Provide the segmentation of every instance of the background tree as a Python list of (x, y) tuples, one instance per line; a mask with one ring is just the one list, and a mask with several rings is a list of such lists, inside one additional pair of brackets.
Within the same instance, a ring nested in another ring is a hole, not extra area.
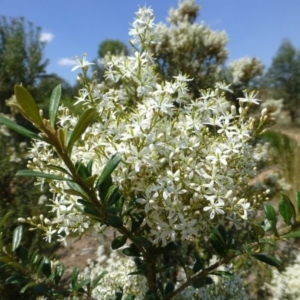
[(196, 20), (199, 15), (200, 7), (196, 4), (194, 0), (188, 0), (181, 3), (177, 9), (171, 9), (168, 18), (169, 26), (162, 23), (158, 24), (156, 31), (160, 43), (148, 44), (157, 60), (159, 73), (168, 81), (180, 73), (189, 75), (193, 80), (189, 82), (189, 89), (197, 98), (199, 95), (199, 89), (204, 89), (213, 86), (216, 81), (218, 76), (218, 72), (225, 61), (227, 57), (227, 51), (225, 47), (227, 43), (227, 36), (225, 32), (214, 31), (204, 24), (197, 24)]
[(270, 89), (271, 96), (275, 99), (283, 98), (285, 107), (288, 111), (290, 115), (292, 123), (295, 123), (298, 112), (298, 107), (300, 103), (300, 50), (295, 49), (295, 48), (288, 40), (284, 40), (278, 50), (276, 55), (273, 59), (271, 67), (268, 70), (265, 77), (265, 83), (268, 89)]
[(95, 61), (95, 65), (93, 67), (93, 71), (97, 71), (97, 77), (99, 81), (102, 81), (105, 70), (104, 65), (103, 67), (102, 61), (105, 57), (107, 54), (114, 55), (122, 55), (126, 56), (129, 54), (129, 50), (127, 46), (122, 42), (118, 40), (108, 39), (106, 39), (99, 44), (98, 51), (98, 57)]
[(5, 104), (5, 100), (9, 98), (13, 95), (13, 88), (16, 83), (20, 84), (21, 82), (35, 96), (35, 86), (37, 82), (37, 79), (44, 75), (48, 60), (43, 60), (43, 51), (46, 44), (40, 40), (41, 29), (35, 26), (30, 22), (26, 22), (24, 18), (20, 18), (10, 19), (3, 16), (0, 19), (0, 112), (7, 112), (8, 108)]

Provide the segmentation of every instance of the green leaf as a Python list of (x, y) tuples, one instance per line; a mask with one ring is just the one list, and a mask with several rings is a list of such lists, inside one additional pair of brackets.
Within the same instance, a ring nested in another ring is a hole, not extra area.
[(75, 163), (76, 172), (80, 177), (83, 181), (87, 179), (90, 175), (86, 166), (80, 161), (79, 161)]
[(89, 108), (83, 112), (79, 118), (79, 119), (69, 139), (67, 148), (69, 153), (71, 153), (74, 143), (77, 141), (91, 123), (96, 113), (97, 112), (95, 108)]
[(54, 129), (56, 116), (60, 101), (61, 97), (61, 92), (62, 92), (61, 88), (61, 84), (60, 84), (56, 86), (52, 92), (50, 99), (49, 106), (49, 117), (51, 126), (52, 126)]
[(134, 242), (139, 245), (145, 248), (149, 248), (151, 245), (150, 241), (145, 237), (141, 236), (133, 238), (133, 242)]
[(96, 206), (91, 203), (86, 201), (82, 199), (77, 200), (78, 204), (74, 206), (78, 209), (78, 210), (96, 220), (103, 222), (103, 216), (102, 214)]
[(102, 183), (98, 186), (98, 183), (96, 183), (96, 187), (98, 187), (98, 192), (98, 194), (103, 204), (105, 205), (105, 199), (109, 189), (112, 185), (112, 179), (111, 175), (108, 175), (102, 182)]
[(70, 178), (60, 176), (52, 174), (48, 174), (46, 173), (29, 170), (21, 170), (16, 173), (16, 176), (36, 177), (49, 179), (63, 181), (72, 181), (72, 179)]
[(76, 268), (75, 266), (71, 275), (71, 285), (73, 289), (74, 290), (75, 290), (78, 276), (79, 274), (79, 269), (76, 265)]
[(144, 218), (144, 213), (140, 212), (138, 213), (134, 213), (130, 216), (132, 220), (131, 231), (132, 233), (136, 231), (140, 226), (143, 222)]
[(116, 203), (121, 196), (120, 192), (119, 191), (119, 187), (114, 185), (112, 185), (109, 189), (106, 195), (106, 197), (105, 202), (108, 207), (110, 207)]
[(127, 238), (126, 236), (119, 236), (117, 237), (113, 240), (111, 244), (111, 248), (114, 250), (118, 249), (123, 246), (126, 242)]
[(217, 226), (217, 229), (221, 236), (225, 244), (227, 243), (227, 236), (226, 231), (224, 226), (220, 224), (220, 225)]
[(59, 166), (54, 165), (50, 164), (47, 164), (46, 167), (52, 170), (59, 171), (67, 175), (71, 176), (71, 175), (68, 170), (65, 169)]
[(133, 244), (129, 244), (131, 245), (128, 248), (124, 248), (122, 251), (123, 254), (127, 256), (141, 256), (139, 249)]
[(92, 174), (92, 172), (93, 160), (90, 160), (87, 165), (87, 169), (90, 177)]
[(12, 130), (20, 134), (29, 138), (34, 139), (43, 140), (43, 138), (37, 134), (23, 127), (8, 119), (0, 115), (0, 123), (6, 126)]
[(20, 258), (22, 262), (23, 265), (26, 265), (28, 261), (28, 250), (27, 248), (23, 246), (19, 246), (19, 248), (17, 250), (17, 254)]
[(123, 226), (123, 222), (122, 222), (121, 218), (116, 215), (108, 215), (107, 219), (106, 221), (108, 225), (113, 227), (115, 228), (119, 228)]
[(206, 284), (206, 280), (202, 278), (203, 279), (195, 279), (192, 284), (193, 287), (196, 288), (200, 288), (205, 286)]
[(223, 257), (226, 254), (227, 250), (226, 242), (224, 241), (223, 236), (218, 229), (214, 228), (212, 231), (212, 233), (210, 235), (210, 240), (213, 246), (213, 247), (218, 254)]
[(273, 206), (269, 204), (264, 204), (264, 209), (266, 216), (266, 217), (270, 223), (272, 229), (275, 235), (278, 236), (278, 233), (276, 228), (277, 220), (276, 212)]
[(297, 229), (292, 231), (286, 234), (281, 236), (281, 238), (295, 238), (300, 237), (300, 228)]
[(54, 281), (56, 285), (58, 285), (64, 273), (65, 267), (62, 263), (58, 263), (60, 264), (56, 265), (54, 275), (55, 273), (54, 277)]
[[(72, 190), (73, 190), (79, 193), (75, 194), (79, 196), (81, 195), (81, 197), (87, 200), (89, 199), (89, 197), (87, 193), (76, 183), (71, 181), (68, 181), (67, 184), (71, 189)], [(69, 191), (68, 189), (67, 191)], [(71, 191), (70, 192), (71, 194)]]
[(28, 278), (24, 276), (16, 275), (17, 276), (12, 276), (6, 279), (5, 282), (7, 284), (22, 284), (28, 282), (29, 278)]
[(124, 299), (125, 300), (133, 300), (137, 297), (135, 295), (129, 294), (131, 295), (127, 295)]
[(19, 246), (22, 239), (23, 230), (23, 226), (21, 225), (20, 225), (14, 229), (12, 243), (12, 251), (14, 252)]
[(51, 273), (51, 264), (50, 260), (46, 257), (45, 258), (43, 261), (42, 270), (41, 268), (42, 273), (46, 276), (46, 278), (50, 277)]
[(90, 284), (90, 280), (92, 279), (89, 278), (87, 278), (85, 279), (76, 285), (76, 291), (80, 291), (81, 288), (89, 284)]
[(214, 275), (222, 277), (232, 277), (234, 276), (231, 272), (227, 271), (214, 271), (209, 274)]
[(121, 161), (121, 157), (119, 153), (118, 152), (114, 154), (106, 164), (99, 178), (98, 178), (96, 186), (98, 187), (105, 181), (107, 177), (111, 175), (112, 173), (116, 168), (120, 162)]
[(293, 212), (290, 205), (291, 205), (291, 202), (289, 201), (290, 202), (289, 204), (285, 198), (282, 198), (279, 202), (279, 212), (281, 215), (286, 225), (291, 225), (291, 219), (293, 215)]
[(265, 231), (262, 226), (258, 225), (254, 223), (251, 223), (252, 230), (254, 231), (256, 238), (260, 238), (264, 236), (265, 232)]
[(299, 223), (300, 219), (300, 191), (297, 191), (296, 194), (296, 205), (297, 213), (297, 217), (296, 221), (298, 221)]
[(278, 267), (280, 266), (280, 262), (274, 257), (270, 255), (259, 253), (255, 254), (252, 254), (251, 256), (263, 262), (272, 266)]
[(264, 207), (264, 209), (267, 219), (276, 225), (277, 221), (276, 213), (275, 210), (272, 205), (268, 204), (265, 204)]
[(101, 280), (103, 278), (104, 278), (105, 275), (109, 273), (107, 271), (103, 271), (102, 273), (95, 278), (92, 282), (91, 286), (91, 290), (93, 290), (95, 287), (96, 289), (96, 287)]
[(0, 228), (5, 225), (5, 224), (9, 217), (10, 217), (15, 213), (12, 211), (10, 211), (6, 213), (0, 220)]
[(170, 282), (168, 282), (165, 287), (165, 295), (167, 295), (173, 292), (175, 288), (174, 284)]
[(203, 260), (199, 255), (197, 251), (194, 251), (193, 255), (196, 260), (196, 261), (198, 264), (197, 266), (201, 268), (198, 270), (203, 269), (204, 269), (204, 262)]
[(40, 128), (44, 128), (45, 127), (42, 119), (39, 113), (38, 107), (37, 106), (33, 98), (30, 94), (24, 87), (19, 85), (15, 85), (14, 90), (16, 98), (18, 103), (33, 123), (37, 124)]
[(24, 286), (20, 291), (20, 293), (25, 293), (26, 290), (30, 287), (36, 286), (38, 283), (34, 282), (30, 282)]
[(110, 298), (109, 300), (122, 300), (123, 292), (123, 291), (122, 287), (118, 287), (115, 291), (115, 295)]

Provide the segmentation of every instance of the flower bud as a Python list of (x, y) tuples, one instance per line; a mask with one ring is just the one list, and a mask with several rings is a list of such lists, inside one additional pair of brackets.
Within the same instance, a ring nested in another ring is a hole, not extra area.
[(266, 116), (267, 112), (267, 108), (263, 108), (265, 109), (262, 109), (261, 114), (262, 117)]
[(23, 218), (18, 218), (17, 220), (19, 221), (17, 222), (24, 223), (27, 221)]

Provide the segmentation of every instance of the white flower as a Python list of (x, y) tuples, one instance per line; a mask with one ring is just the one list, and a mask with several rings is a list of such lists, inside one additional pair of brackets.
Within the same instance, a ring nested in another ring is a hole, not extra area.
[(223, 214), (225, 213), (223, 209), (222, 209), (224, 206), (224, 202), (219, 200), (218, 199), (216, 203), (214, 198), (213, 198), (211, 199), (210, 200), (210, 205), (204, 207), (203, 210), (205, 211), (209, 211), (210, 213), (210, 219), (214, 219), (215, 215), (218, 214)]
[(251, 103), (258, 104), (260, 103), (258, 102), (262, 100), (256, 99), (256, 97), (258, 93), (253, 91), (249, 93), (249, 96), (247, 92), (244, 92), (244, 98), (239, 98), (237, 99), (241, 102)]
[(76, 58), (76, 59), (78, 63), (78, 65), (74, 67), (73, 67), (71, 71), (74, 71), (79, 68), (83, 69), (87, 67), (89, 65), (91, 65), (95, 63), (91, 63), (86, 60), (86, 54), (83, 54), (83, 58), (81, 59), (77, 57)]

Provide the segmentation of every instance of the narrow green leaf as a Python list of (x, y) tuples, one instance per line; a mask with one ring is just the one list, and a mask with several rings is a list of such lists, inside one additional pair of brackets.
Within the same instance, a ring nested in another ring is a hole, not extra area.
[(131, 245), (128, 247), (123, 249), (122, 252), (124, 255), (129, 256), (141, 256), (139, 249), (133, 244), (129, 244)]
[(83, 280), (76, 285), (76, 291), (80, 291), (81, 288), (89, 284), (90, 284), (91, 279), (89, 278), (87, 278)]
[(296, 194), (296, 200), (295, 198), (296, 202), (297, 216), (296, 222), (297, 220), (299, 223), (300, 219), (300, 191), (297, 191)]
[(92, 174), (93, 160), (90, 160), (87, 165), (87, 169), (90, 177)]
[(104, 271), (94, 279), (91, 285), (91, 290), (93, 290), (98, 284), (105, 275), (109, 273), (106, 271)]
[(276, 213), (274, 208), (273, 206), (269, 204), (265, 204), (264, 207), (264, 209), (267, 219), (273, 223), (275, 226), (277, 222), (277, 220)]
[(77, 280), (79, 273), (79, 269), (76, 265), (76, 268), (75, 266), (71, 275), (71, 285), (74, 290), (76, 287)]
[(47, 278), (49, 278), (51, 274), (51, 263), (50, 261), (46, 256), (43, 262), (43, 265), (41, 270), (42, 272), (46, 277)]
[(16, 173), (16, 176), (20, 176), (33, 177), (45, 178), (54, 180), (65, 181), (72, 181), (72, 179), (70, 178), (60, 176), (52, 174), (48, 174), (46, 173), (29, 170), (21, 170)]
[(265, 232), (265, 231), (262, 226), (258, 225), (254, 223), (251, 223), (251, 226), (255, 234), (256, 238), (260, 238), (264, 236)]
[(69, 171), (59, 166), (54, 165), (50, 164), (47, 164), (46, 167), (52, 170), (60, 171), (61, 172), (67, 175), (71, 176), (72, 175), (68, 172)]
[(79, 194), (77, 195), (82, 195), (81, 197), (87, 200), (89, 199), (89, 197), (87, 193), (76, 183), (71, 181), (67, 181), (67, 185), (72, 189), (70, 190), (74, 190), (78, 192)]
[(12, 211), (10, 211), (6, 213), (0, 220), (0, 228), (5, 225), (5, 224), (9, 217), (10, 217), (15, 213)]
[(50, 99), (49, 106), (49, 117), (51, 126), (53, 127), (55, 126), (55, 122), (56, 116), (60, 101), (61, 97), (61, 84), (60, 84), (56, 86), (52, 92)]
[(169, 295), (168, 294), (173, 292), (175, 288), (174, 284), (170, 282), (168, 282), (165, 287), (165, 295)]
[(30, 282), (24, 286), (20, 291), (20, 293), (24, 293), (29, 287), (32, 287), (38, 284), (39, 283), (34, 282)]
[(73, 145), (80, 137), (91, 123), (96, 113), (96, 109), (94, 108), (89, 108), (82, 113), (70, 137), (67, 148), (69, 153), (71, 153)]
[(16, 98), (18, 103), (30, 118), (31, 119), (29, 120), (38, 125), (42, 128), (44, 128), (45, 127), (39, 112), (38, 108), (33, 98), (30, 94), (24, 87), (19, 85), (15, 85), (14, 90)]
[(130, 216), (132, 220), (131, 231), (132, 233), (136, 231), (140, 226), (142, 224), (145, 217), (143, 213), (141, 212), (137, 213), (134, 213)]
[(22, 239), (23, 230), (23, 226), (21, 225), (20, 225), (14, 229), (12, 243), (12, 251), (14, 252), (19, 246)]
[(28, 278), (24, 276), (16, 275), (17, 276), (12, 276), (6, 279), (5, 282), (7, 284), (22, 284), (28, 282), (29, 278)]
[(114, 296), (109, 300), (121, 300), (123, 295), (123, 289), (122, 287), (118, 287), (115, 291), (115, 296)]
[(127, 295), (124, 299), (125, 300), (133, 300), (137, 297), (135, 295), (129, 294), (131, 295)]
[(283, 238), (295, 238), (300, 237), (300, 228), (297, 229), (292, 231), (287, 234), (286, 234), (280, 237)]
[(111, 226), (115, 228), (119, 228), (123, 226), (123, 222), (122, 222), (121, 218), (116, 215), (109, 215), (107, 218), (107, 223), (110, 227)]
[(282, 193), (281, 194), (283, 199), (290, 208), (290, 211), (291, 209), (293, 219), (296, 220), (297, 218), (297, 213), (295, 207), (295, 206), (291, 200), (286, 194)]
[(216, 229), (215, 231), (211, 233), (209, 238), (210, 238), (211, 243), (216, 252), (222, 257), (225, 256), (227, 249), (226, 244), (225, 244), (223, 239), (219, 232)]
[(194, 251), (193, 255), (196, 260), (196, 261), (199, 265), (200, 269), (204, 269), (204, 262), (202, 258), (200, 256), (197, 251)]
[(101, 213), (97, 207), (91, 203), (82, 199), (77, 200), (78, 204), (74, 206), (78, 209), (78, 210), (89, 216), (90, 216), (94, 219), (98, 220), (99, 221), (103, 221), (103, 217)]
[(108, 206), (106, 207), (110, 207), (116, 203), (117, 201), (121, 196), (121, 195), (119, 191), (119, 187), (112, 185), (109, 189), (106, 196), (105, 203)]
[(96, 187), (98, 187), (98, 192), (99, 198), (100, 198), (103, 205), (105, 205), (105, 199), (109, 189), (112, 185), (112, 179), (111, 175), (109, 175), (104, 179), (99, 186), (98, 183), (96, 183)]
[(227, 271), (214, 271), (209, 274), (214, 275), (222, 277), (232, 277), (234, 276), (231, 272)]
[(283, 197), (279, 202), (279, 212), (281, 215), (285, 223), (285, 224), (290, 225), (291, 223), (291, 219), (293, 214), (292, 210), (290, 206)]
[(139, 245), (145, 248), (149, 248), (151, 245), (150, 241), (145, 237), (141, 236), (137, 237), (136, 236), (133, 240), (133, 242), (134, 242)]
[(107, 177), (111, 175), (112, 173), (116, 168), (120, 162), (121, 161), (121, 157), (119, 153), (118, 152), (114, 154), (106, 164), (99, 178), (98, 178), (96, 186), (99, 187)]
[(113, 240), (111, 244), (111, 248), (114, 250), (118, 249), (123, 246), (126, 242), (127, 238), (126, 236), (119, 236), (117, 237)]
[(54, 280), (55, 284), (58, 285), (64, 273), (65, 267), (62, 263), (60, 263), (55, 267), (55, 271)]
[(224, 241), (225, 246), (227, 242), (227, 236), (226, 231), (224, 226), (220, 224), (220, 225), (217, 226), (217, 229), (221, 236), (223, 241)]
[(20, 134), (29, 138), (41, 140), (43, 140), (43, 138), (37, 134), (23, 127), (8, 119), (0, 115), (0, 123), (6, 126), (16, 132)]
[(22, 262), (23, 265), (26, 265), (28, 261), (28, 250), (27, 248), (23, 246), (19, 246), (17, 253), (17, 254), (20, 258)]
[(272, 229), (275, 235), (278, 236), (278, 233), (276, 228), (277, 220), (276, 212), (273, 206), (269, 204), (264, 204), (264, 209), (266, 216), (266, 217), (270, 223)]
[(278, 267), (280, 266), (280, 262), (274, 257), (270, 255), (259, 253), (255, 253), (257, 254), (252, 254), (251, 256), (263, 262), (272, 266)]
[(201, 288), (205, 286), (206, 284), (206, 279), (202, 278), (203, 279), (195, 279), (192, 284), (193, 287), (196, 288)]

